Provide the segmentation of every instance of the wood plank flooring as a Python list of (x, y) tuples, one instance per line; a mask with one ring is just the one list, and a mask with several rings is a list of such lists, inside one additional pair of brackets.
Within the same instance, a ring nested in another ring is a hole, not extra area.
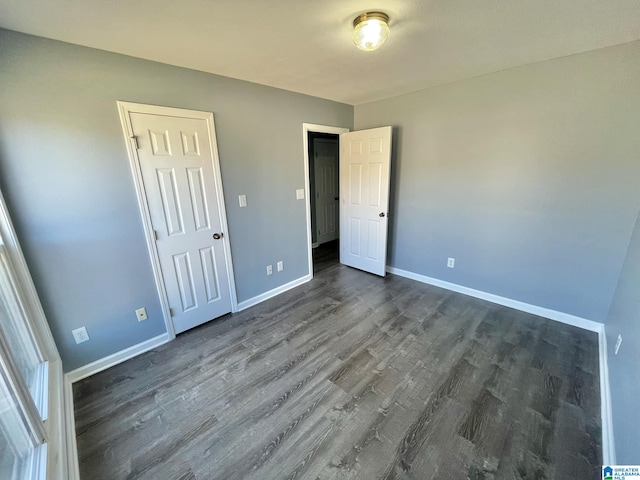
[(77, 438), (82, 479), (224, 480), (243, 479), (385, 479), (473, 479), (598, 479), (601, 460), (601, 439), (598, 367), (598, 343), (596, 334), (392, 275), (381, 278), (336, 264), (333, 256), (325, 254), (313, 281), (236, 315), (229, 315), (181, 335), (172, 342), (74, 385)]

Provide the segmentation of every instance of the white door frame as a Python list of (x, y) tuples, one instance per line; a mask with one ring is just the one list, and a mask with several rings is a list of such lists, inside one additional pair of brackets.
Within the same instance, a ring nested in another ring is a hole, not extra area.
[(309, 156), (308, 133), (313, 132), (335, 134), (339, 135), (350, 131), (348, 128), (328, 126), (308, 123), (303, 123), (303, 137), (304, 159), (305, 190), (306, 206), (307, 235), (308, 253), (308, 265), (310, 278), (313, 278), (312, 240), (311, 223), (310, 178), (309, 163)]
[(129, 102), (117, 101), (125, 142), (127, 149), (148, 249), (153, 272), (165, 323), (170, 340), (174, 339), (176, 335), (170, 313), (170, 309), (162, 272), (149, 210), (149, 206), (146, 198), (142, 174), (130, 117), (130, 113), (137, 113), (202, 119), (206, 120), (210, 143), (212, 147), (213, 165), (218, 194), (217, 199), (220, 211), (221, 226), (224, 233), (222, 240), (224, 242), (225, 262), (229, 273), (228, 277), (231, 296), (232, 312), (238, 312), (238, 306), (228, 229), (216, 138), (213, 114), (209, 112), (133, 103)]

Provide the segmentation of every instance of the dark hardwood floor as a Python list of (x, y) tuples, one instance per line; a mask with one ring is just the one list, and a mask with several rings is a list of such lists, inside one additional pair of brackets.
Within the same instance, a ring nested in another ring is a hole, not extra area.
[(421, 479), (471, 480), (490, 479), (599, 479), (601, 440), (598, 368), (598, 342), (596, 334), (392, 275), (381, 278), (339, 265), (333, 256), (317, 266), (315, 280), (238, 314), (229, 315), (181, 335), (172, 342), (74, 385), (77, 436), (82, 480), (117, 479), (189, 480), (217, 479)]
[(312, 254), (314, 269), (314, 275), (319, 274), (323, 270), (339, 262), (339, 240), (333, 240), (320, 245), (312, 249)]

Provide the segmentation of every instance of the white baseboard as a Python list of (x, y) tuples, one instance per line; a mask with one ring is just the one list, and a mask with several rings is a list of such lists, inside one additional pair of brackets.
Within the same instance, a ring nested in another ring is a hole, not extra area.
[(238, 311), (241, 311), (274, 297), (291, 289), (308, 282), (313, 278), (312, 275), (308, 274), (295, 280), (259, 295), (239, 303), (238, 306)]
[(400, 276), (467, 295), (494, 303), (539, 316), (598, 333), (602, 330), (603, 324), (601, 323), (553, 310), (481, 291), (404, 270), (387, 266), (386, 271)]
[(612, 413), (608, 363), (607, 345), (605, 324), (603, 325), (599, 334), (599, 356), (600, 378), (601, 404), (602, 432), (602, 443), (603, 465), (616, 465), (616, 456), (613, 432)]
[(93, 362), (67, 373), (66, 376), (72, 384), (76, 382), (90, 376), (135, 357), (143, 353), (168, 342), (170, 338), (168, 333), (165, 333), (140, 343)]
[[(613, 434), (605, 328), (603, 324), (575, 316), (499, 296), (396, 268), (387, 266), (387, 272), (424, 283), (478, 298), (529, 313), (598, 333), (599, 337), (599, 351), (603, 464), (616, 464), (615, 448)], [(64, 378), (64, 396), (67, 437), (67, 449), (69, 472), (69, 480), (79, 480), (72, 384), (80, 380), (130, 359), (169, 341), (169, 334), (165, 333), (67, 373)], [(311, 280), (313, 275), (307, 275), (238, 304), (238, 312), (276, 296)]]
[(74, 402), (72, 384), (68, 373), (64, 377), (64, 403), (65, 423), (64, 427), (66, 431), (66, 448), (68, 473), (68, 480), (80, 480), (77, 447), (75, 423)]
[[(125, 361), (170, 341), (168, 332), (145, 341), (76, 369), (64, 375), (63, 390), (66, 438), (66, 448), (68, 475), (68, 480), (80, 480), (76, 435), (73, 390), (73, 383), (81, 380)], [(311, 280), (313, 275), (307, 275), (238, 304), (238, 311), (243, 310)]]
[(603, 464), (612, 465), (616, 463), (615, 447), (614, 443), (609, 381), (606, 337), (604, 324), (561, 312), (533, 305), (455, 284), (393, 267), (387, 266), (386, 271), (390, 273), (449, 290), (536, 315), (597, 333), (599, 338), (599, 353), (601, 406), (602, 440)]

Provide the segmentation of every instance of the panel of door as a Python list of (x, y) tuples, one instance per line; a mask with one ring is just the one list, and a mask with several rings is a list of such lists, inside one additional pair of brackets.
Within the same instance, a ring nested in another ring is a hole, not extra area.
[(392, 130), (391, 126), (340, 134), (340, 227), (341, 232), (340, 263), (382, 276), (386, 275), (389, 187), (390, 181), (391, 138)]
[(218, 160), (214, 156), (206, 119), (135, 113), (130, 113), (131, 123), (137, 143), (139, 160), (151, 221), (156, 237), (156, 245), (165, 289), (170, 307), (175, 332), (179, 333), (230, 312), (232, 308), (229, 275), (222, 238), (220, 201), (223, 193), (218, 191), (213, 162)]
[(339, 235), (338, 212), (338, 140), (324, 139), (314, 139), (314, 168), (316, 200), (316, 215), (317, 243), (322, 244), (337, 239)]

